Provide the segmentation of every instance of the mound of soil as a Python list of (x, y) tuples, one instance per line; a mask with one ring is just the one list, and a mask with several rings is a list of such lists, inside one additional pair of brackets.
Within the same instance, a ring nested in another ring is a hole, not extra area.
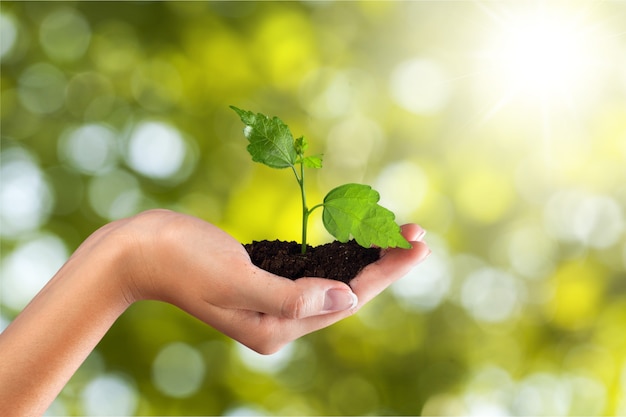
[(260, 268), (280, 276), (292, 279), (304, 277), (319, 277), (337, 280), (348, 283), (365, 267), (380, 258), (380, 249), (374, 248), (363, 248), (353, 240), (343, 243), (337, 241), (314, 247), (308, 246), (305, 254), (301, 254), (301, 245), (293, 241), (289, 242), (277, 240), (272, 241), (264, 240), (250, 243), (244, 245), (253, 263)]

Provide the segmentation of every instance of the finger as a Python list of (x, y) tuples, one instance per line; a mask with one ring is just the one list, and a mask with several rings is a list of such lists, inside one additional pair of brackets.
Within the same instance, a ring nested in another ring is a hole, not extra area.
[[(364, 269), (350, 284), (359, 298), (359, 303), (357, 307), (323, 315), (312, 316), (297, 320), (292, 320), (264, 315), (256, 319), (260, 321), (254, 327), (266, 330), (261, 332), (271, 336), (266, 339), (255, 339), (251, 340), (245, 332), (240, 335), (240, 341), (250, 347), (258, 351), (263, 350), (275, 351), (285, 344), (304, 335), (329, 326), (351, 315), (391, 284), (403, 276), (412, 268), (424, 260), (431, 251), (424, 242), (412, 241), (413, 248), (409, 250), (401, 249), (393, 249), (387, 252), (382, 259)], [(409, 228), (416, 232), (415, 236), (423, 236), (423, 230), (415, 228)]]
[[(335, 290), (351, 294), (349, 287), (342, 283), (320, 278), (304, 278), (293, 281), (263, 271), (257, 273), (263, 275), (265, 291), (251, 291), (246, 294), (255, 296), (245, 298), (248, 304), (257, 306), (252, 309), (231, 309), (208, 305), (195, 315), (223, 333), (260, 353), (268, 354), (276, 351), (286, 344), (302, 336), (331, 325), (353, 313), (424, 259), (430, 252), (426, 244), (419, 242), (412, 242), (413, 248), (409, 250), (393, 249), (387, 252), (382, 259), (364, 269), (360, 275), (352, 281), (354, 290), (359, 297), (358, 307), (354, 306), (333, 312), (325, 311), (326, 293), (320, 302), (319, 294), (324, 291)], [(295, 301), (299, 296), (310, 301)], [(292, 301), (277, 302), (276, 299)], [(269, 314), (258, 313), (262, 310)], [(269, 292), (273, 296), (264, 296)]]
[(425, 259), (430, 254), (430, 250), (424, 242), (412, 241), (412, 249), (402, 249), (396, 248), (385, 251), (381, 259), (365, 268), (356, 278), (352, 280), (350, 285), (359, 298), (359, 308), (373, 298), (394, 282), (404, 276), (414, 267)]
[(312, 332), (331, 325), (347, 316), (349, 312), (341, 312), (309, 317), (301, 319), (291, 319), (269, 315), (248, 310), (226, 309), (209, 305), (198, 318), (217, 330), (250, 348), (262, 354), (272, 354), (290, 342)]
[[(367, 268), (348, 286), (338, 281), (316, 278), (301, 278), (295, 281), (280, 277), (251, 265), (251, 271), (243, 276), (246, 282), (235, 287), (243, 289), (236, 293), (231, 303), (225, 306), (230, 308), (247, 309), (285, 318), (302, 318), (320, 315), (338, 311), (349, 311), (355, 308), (359, 297), (363, 304), (406, 273), (430, 252), (426, 245), (416, 241), (422, 239), (425, 233), (424, 229), (415, 224), (402, 225), (402, 233), (408, 240), (414, 240), (413, 249), (393, 249), (384, 251), (381, 259)], [(352, 291), (351, 287), (363, 292), (367, 299), (363, 299), (356, 291)]]
[[(363, 270), (352, 282), (352, 287), (359, 298), (358, 306), (339, 310), (335, 312), (327, 311), (324, 306), (327, 300), (327, 291), (347, 292), (351, 300), (350, 289), (345, 284), (324, 279), (312, 278), (303, 278), (294, 282), (258, 269), (255, 274), (265, 280), (265, 284), (249, 293), (254, 295), (246, 298), (249, 305), (256, 305), (256, 310), (270, 313), (266, 314), (248, 310), (218, 308), (212, 305), (207, 308), (213, 312), (206, 315), (207, 323), (257, 352), (266, 354), (275, 352), (288, 343), (302, 336), (329, 326), (349, 316), (428, 256), (430, 250), (426, 244), (412, 239), (422, 239), (424, 234), (423, 229), (416, 225), (405, 225), (402, 230), (404, 236), (412, 240), (412, 249), (393, 249), (386, 251), (381, 259)], [(282, 303), (277, 303), (276, 298), (286, 300)], [(276, 296), (267, 296), (268, 290)]]
[(237, 286), (229, 303), (220, 305), (230, 308), (250, 310), (284, 318), (297, 319), (351, 309), (357, 305), (358, 299), (349, 286), (342, 282), (320, 278), (301, 278), (295, 281), (275, 275), (256, 267), (252, 266), (249, 274), (247, 274), (245, 282)]
[(401, 226), (401, 232), (404, 237), (409, 241), (422, 241), (426, 233), (426, 231), (420, 226), (416, 224), (406, 224)]

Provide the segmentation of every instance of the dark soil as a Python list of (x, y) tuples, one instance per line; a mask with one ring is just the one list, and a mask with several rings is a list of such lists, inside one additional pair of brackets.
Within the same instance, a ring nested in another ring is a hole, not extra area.
[(280, 276), (292, 279), (304, 277), (319, 277), (337, 280), (348, 283), (365, 267), (380, 258), (380, 250), (376, 248), (363, 248), (353, 240), (343, 243), (337, 241), (314, 247), (308, 246), (305, 254), (301, 254), (301, 245), (295, 241), (288, 242), (276, 240), (272, 241), (264, 240), (244, 245), (253, 263), (260, 268)]

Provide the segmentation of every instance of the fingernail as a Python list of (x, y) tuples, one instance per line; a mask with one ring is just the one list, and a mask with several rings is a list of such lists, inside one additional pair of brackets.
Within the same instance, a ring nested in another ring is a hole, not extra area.
[(426, 234), (426, 230), (420, 227), (420, 230), (417, 235), (415, 239), (415, 241), (422, 242)]
[(358, 302), (357, 296), (353, 292), (339, 289), (331, 289), (326, 292), (325, 297), (323, 312), (327, 312), (342, 311), (346, 310), (351, 309), (357, 306)]

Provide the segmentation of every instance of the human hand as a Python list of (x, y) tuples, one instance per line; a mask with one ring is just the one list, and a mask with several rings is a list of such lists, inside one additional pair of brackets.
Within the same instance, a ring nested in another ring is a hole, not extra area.
[(130, 218), (109, 223), (95, 232), (80, 246), (51, 280), (0, 335), (0, 415), (41, 415), (118, 317), (131, 303), (144, 299), (161, 300), (175, 305), (243, 344), (261, 353), (272, 353), (296, 338), (330, 325), (352, 314), (428, 255), (430, 249), (420, 240), (424, 232), (416, 225), (404, 225), (403, 234), (413, 245), (412, 249), (385, 250), (381, 259), (365, 268), (351, 283), (352, 288), (342, 282), (320, 278), (302, 278), (295, 281), (274, 275), (254, 266), (243, 246), (229, 235), (215, 226), (194, 217), (163, 210), (151, 210)]
[[(415, 224), (407, 224), (402, 227), (402, 233), (412, 245), (411, 249), (394, 248), (385, 250), (379, 260), (367, 266), (349, 283), (359, 302), (349, 308), (333, 312), (317, 311), (313, 308), (308, 311), (311, 315), (284, 315), (270, 309), (266, 313), (241, 310), (221, 311), (221, 322), (227, 325), (233, 320), (241, 325), (226, 329), (222, 328), (222, 332), (260, 353), (269, 354), (275, 352), (288, 343), (302, 336), (329, 326), (355, 313), (376, 296), (394, 282), (401, 278), (430, 254), (430, 248), (422, 241), (425, 231)], [(317, 278), (301, 278), (291, 281), (281, 277), (275, 277), (286, 287), (291, 282), (300, 287), (295, 292), (296, 298), (299, 290), (303, 305), (308, 304), (312, 306), (320, 303), (314, 299), (320, 296), (320, 290), (332, 280)], [(345, 283), (334, 284), (347, 287)]]
[(301, 278), (294, 281), (274, 275), (253, 265), (242, 244), (215, 226), (194, 217), (163, 210), (144, 212), (130, 220), (127, 226), (135, 229), (130, 235), (141, 236), (136, 254), (129, 263), (132, 267), (127, 286), (131, 300), (154, 299), (168, 302), (175, 305), (243, 344), (261, 353), (272, 353), (294, 339), (332, 324), (354, 313), (374, 297), (424, 259), (431, 252), (422, 240), (424, 232), (419, 226), (412, 224), (403, 226), (402, 233), (413, 245), (412, 249), (386, 249), (381, 259), (365, 268), (351, 283), (351, 287), (341, 282), (320, 278)]

